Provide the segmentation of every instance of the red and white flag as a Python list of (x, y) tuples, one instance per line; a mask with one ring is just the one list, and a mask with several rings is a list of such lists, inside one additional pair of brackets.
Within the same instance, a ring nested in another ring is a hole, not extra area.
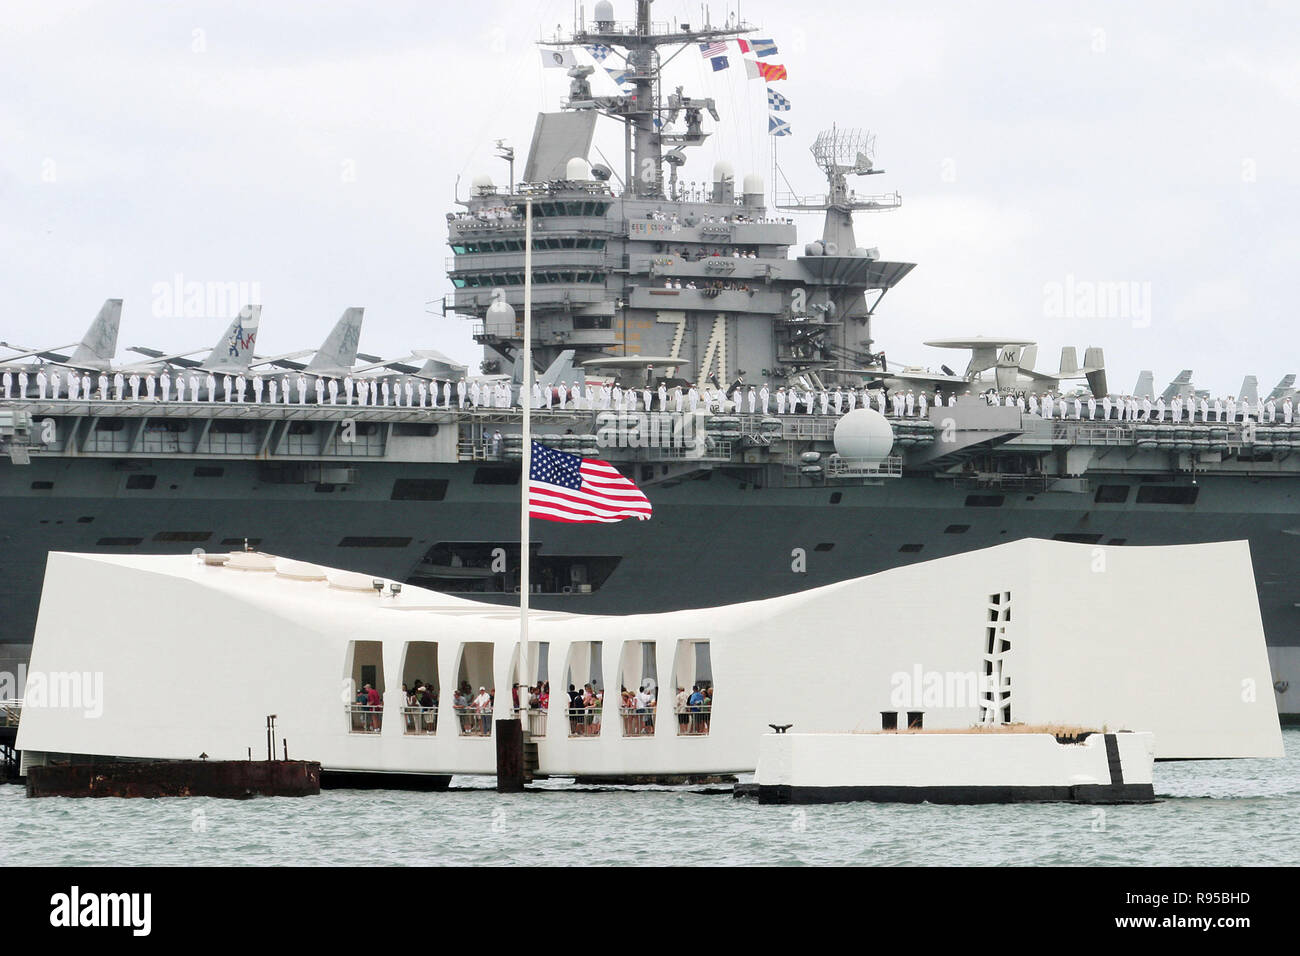
[(582, 458), (533, 442), (528, 493), (530, 518), (572, 523), (611, 523), (630, 518), (648, 520), (653, 509), (645, 494), (607, 462)]

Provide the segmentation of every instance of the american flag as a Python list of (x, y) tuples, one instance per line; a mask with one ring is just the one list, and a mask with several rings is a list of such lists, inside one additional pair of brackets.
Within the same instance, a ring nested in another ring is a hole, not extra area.
[(549, 448), (537, 442), (532, 443), (529, 489), (529, 513), (532, 518), (572, 523), (613, 523), (627, 518), (650, 519), (652, 510), (649, 500), (633, 483), (604, 461), (588, 459)]
[(725, 55), (727, 51), (726, 45), (724, 41), (717, 41), (713, 43), (700, 43), (699, 45), (703, 58), (708, 59)]

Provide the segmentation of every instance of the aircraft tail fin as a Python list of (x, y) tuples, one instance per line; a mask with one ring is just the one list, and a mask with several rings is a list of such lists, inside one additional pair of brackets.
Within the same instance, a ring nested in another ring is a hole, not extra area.
[(568, 349), (561, 352), (557, 357), (538, 379), (539, 385), (544, 389), (551, 388), (560, 384), (571, 385), (585, 382), (585, 372), (575, 366), (573, 360), (576, 354), (575, 350)]
[(237, 373), (247, 371), (254, 357), (254, 347), (260, 319), (261, 305), (245, 305), (234, 318), (205, 360), (201, 363), (201, 367), (213, 371)]
[(1257, 404), (1259, 399), (1258, 392), (1258, 384), (1257, 377), (1253, 375), (1249, 375), (1244, 377), (1238, 396), (1239, 401), (1253, 405)]
[(1149, 370), (1144, 370), (1140, 372), (1137, 382), (1134, 387), (1133, 396), (1138, 399), (1146, 398), (1154, 400), (1155, 396), (1154, 391), (1154, 381), (1153, 372)]
[(121, 312), (123, 303), (123, 299), (107, 299), (69, 360), (71, 366), (108, 369), (116, 352)]
[(325, 374), (339, 374), (351, 369), (356, 361), (364, 309), (360, 307), (349, 307), (343, 314), (322, 345), (305, 368), (306, 373)]
[(1293, 373), (1287, 373), (1278, 383), (1269, 395), (1269, 400), (1280, 401), (1295, 393), (1295, 387), (1296, 375)]
[(1059, 370), (1061, 376), (1075, 375), (1079, 372), (1079, 368), (1076, 348), (1071, 346), (1062, 347)]
[(1175, 397), (1184, 398), (1191, 389), (1192, 370), (1182, 370), (1177, 377), (1166, 386), (1161, 396), (1164, 401), (1169, 402)]

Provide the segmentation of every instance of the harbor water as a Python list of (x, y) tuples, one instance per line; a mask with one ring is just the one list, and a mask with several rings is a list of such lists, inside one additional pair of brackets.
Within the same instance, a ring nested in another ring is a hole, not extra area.
[(542, 864), (563, 865), (1137, 865), (1293, 865), (1300, 861), (1300, 729), (1286, 729), (1284, 759), (1157, 763), (1155, 771), (1156, 804), (1104, 807), (1052, 804), (973, 806), (853, 804), (788, 807), (732, 799), (726, 788), (590, 788), (562, 780), (543, 781), (523, 795), (497, 795), (491, 777), (455, 777), (448, 793), (329, 790), (313, 798), (216, 799), (26, 799), (22, 786), (0, 786), (0, 865), (175, 865), (182, 866)]

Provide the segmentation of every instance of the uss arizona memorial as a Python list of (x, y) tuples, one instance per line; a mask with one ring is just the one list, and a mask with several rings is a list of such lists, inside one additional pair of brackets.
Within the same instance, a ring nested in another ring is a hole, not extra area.
[[(1282, 743), (1248, 548), (1245, 541), (1137, 549), (1026, 539), (781, 597), (731, 606), (622, 617), (533, 611), (525, 679), (554, 686), (549, 711), (529, 715), (541, 774), (610, 777), (753, 772), (768, 724), (793, 724), (797, 732), (878, 731), (918, 710), (927, 730), (1010, 722), (1153, 732), (1157, 759), (1281, 756)], [(501, 718), (517, 671), (518, 611), (264, 554), (234, 552), (203, 557), (50, 553), (31, 660), (33, 673), (103, 675), (98, 717), (72, 707), (25, 705), (17, 741), (26, 765), (89, 757), (242, 759), (265, 752), (265, 716), (273, 714), (293, 757), (319, 761), (327, 773), (494, 774), (496, 766), (490, 721), (453, 711), (456, 687), (495, 689)], [(588, 682), (605, 691), (603, 718), (582, 727), (568, 719), (566, 686)], [(672, 713), (675, 686), (712, 685), (714, 704), (706, 720), (680, 720)], [(635, 690), (650, 681), (661, 687), (655, 720), (616, 714), (621, 686)], [(419, 678), (436, 691), (435, 711), (408, 709), (400, 687)], [(383, 696), (382, 713), (358, 715), (353, 700), (362, 683), (373, 683)]]

